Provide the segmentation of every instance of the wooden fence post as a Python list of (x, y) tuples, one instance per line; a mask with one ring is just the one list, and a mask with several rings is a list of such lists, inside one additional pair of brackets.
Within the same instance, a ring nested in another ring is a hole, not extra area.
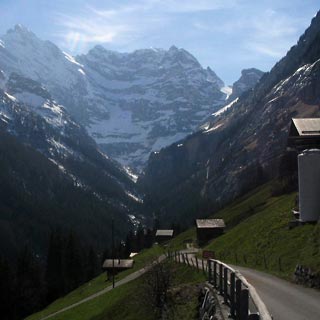
[(217, 263), (218, 262), (214, 261), (213, 276), (213, 282), (214, 288), (217, 288)]
[(226, 268), (224, 268), (224, 285), (223, 283), (224, 291), (224, 303), (227, 304), (228, 302), (228, 269)]
[(205, 275), (205, 270), (204, 261), (202, 258), (201, 262), (202, 260), (202, 270)]
[(186, 256), (187, 265), (190, 266), (189, 257), (188, 259), (188, 254), (185, 254)]
[(240, 295), (240, 320), (247, 320), (248, 318), (249, 299), (249, 293), (248, 289), (242, 289)]
[(199, 268), (198, 261), (197, 257), (195, 257), (196, 261), (196, 267), (198, 272), (199, 272)]
[(230, 315), (233, 319), (235, 316), (235, 273), (233, 272), (231, 272), (230, 277)]
[(219, 292), (222, 296), (223, 292), (223, 268), (222, 264), (219, 264)]
[(209, 283), (212, 283), (212, 266), (211, 262), (213, 261), (209, 260), (207, 261), (208, 265), (208, 279)]
[(235, 284), (236, 288), (235, 296), (236, 298), (236, 314), (238, 320), (240, 316), (240, 298), (242, 286), (241, 280), (237, 279)]

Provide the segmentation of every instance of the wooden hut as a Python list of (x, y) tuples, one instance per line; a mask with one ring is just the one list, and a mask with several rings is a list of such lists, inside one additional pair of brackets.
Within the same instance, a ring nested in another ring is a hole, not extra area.
[(103, 264), (102, 269), (107, 272), (108, 279), (109, 279), (113, 272), (114, 269), (114, 274), (116, 274), (122, 271), (133, 268), (134, 260), (132, 259), (106, 259)]
[(163, 243), (168, 241), (172, 239), (173, 238), (174, 230), (162, 230), (160, 229), (156, 231), (156, 241), (159, 243)]
[(297, 149), (298, 151), (302, 151), (308, 149), (320, 148), (320, 118), (303, 118), (297, 119), (293, 118), (291, 122), (289, 133), (288, 142), (288, 146)]
[(225, 225), (225, 223), (223, 219), (197, 219), (196, 222), (197, 238), (199, 246), (200, 245), (204, 244), (213, 239), (219, 236), (224, 233)]

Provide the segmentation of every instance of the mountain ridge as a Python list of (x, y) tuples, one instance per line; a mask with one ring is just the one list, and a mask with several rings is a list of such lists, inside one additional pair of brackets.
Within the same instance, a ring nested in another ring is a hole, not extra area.
[(279, 61), (269, 72), (264, 74), (253, 89), (243, 93), (228, 109), (218, 115), (211, 117), (208, 123), (198, 132), (164, 149), (160, 153), (151, 155), (144, 176), (139, 180), (146, 193), (146, 205), (149, 211), (153, 208), (155, 214), (169, 223), (177, 220), (183, 223), (190, 223), (195, 218), (215, 211), (225, 204), (268, 179), (272, 179), (278, 175), (279, 165), (281, 158), (285, 152), (289, 125), (292, 117), (320, 117), (319, 85), (320, 69), (320, 45), (318, 40), (320, 36), (320, 11), (312, 21), (310, 26), (300, 38), (296, 46), (292, 47), (284, 58)]

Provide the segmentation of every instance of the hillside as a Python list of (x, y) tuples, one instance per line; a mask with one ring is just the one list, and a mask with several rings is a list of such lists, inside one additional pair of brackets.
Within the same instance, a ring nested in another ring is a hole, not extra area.
[[(67, 317), (71, 319), (111, 319), (115, 320), (120, 319), (156, 319), (152, 309), (148, 304), (145, 289), (145, 284), (148, 279), (148, 273), (139, 278), (118, 287), (76, 307), (53, 317), (50, 319), (64, 319)], [(204, 275), (190, 268), (169, 263), (166, 265), (171, 275), (172, 294), (170, 307), (176, 316), (180, 316), (186, 319), (193, 319), (197, 312), (196, 308), (197, 304), (197, 295), (198, 291), (197, 284), (205, 281)], [(51, 304), (46, 309), (27, 318), (29, 320), (37, 320), (43, 317), (70, 305), (82, 299), (100, 291), (111, 285), (111, 281), (106, 281), (106, 274), (101, 275)], [(123, 272), (116, 276), (116, 283), (127, 276), (154, 261), (163, 251), (161, 247), (155, 246), (153, 248), (145, 250), (135, 257), (135, 264), (133, 269)], [(189, 293), (188, 298), (182, 290), (188, 289)]]
[[(213, 216), (222, 218), (226, 221), (227, 227), (225, 234), (214, 240), (202, 249), (207, 250), (213, 250), (218, 258), (225, 262), (248, 267), (265, 271), (292, 281), (295, 268), (298, 263), (310, 268), (315, 272), (320, 272), (319, 258), (320, 254), (320, 230), (319, 225), (305, 225), (292, 229), (288, 229), (288, 223), (292, 218), (291, 210), (295, 201), (296, 193), (277, 196), (272, 196), (273, 182), (256, 189), (235, 201)], [(117, 319), (122, 316), (128, 319), (138, 319), (149, 316), (150, 312), (144, 313), (145, 309), (140, 306), (141, 301), (131, 300), (133, 296), (139, 297), (145, 277), (142, 277), (94, 299), (52, 318), (53, 319), (63, 319), (67, 316), (73, 319)], [(44, 316), (70, 305), (101, 290), (112, 283), (105, 281), (105, 275), (103, 274), (58, 300), (42, 311), (29, 317), (28, 320), (37, 320)], [(163, 252), (158, 246), (145, 250), (136, 257), (136, 263), (134, 269), (117, 275), (117, 281), (131, 273), (148, 264)], [(196, 241), (195, 229), (191, 228), (180, 234), (169, 243), (169, 248), (174, 251), (184, 249), (186, 240)], [(178, 285), (196, 283), (204, 280), (201, 274), (197, 274), (186, 267), (179, 267)], [(189, 319), (187, 315), (191, 308), (196, 307), (190, 296), (191, 306), (184, 306), (183, 300), (176, 308), (182, 308), (181, 315)], [(129, 296), (131, 302), (119, 311), (119, 307)], [(171, 266), (174, 270), (177, 266)]]
[(312, 21), (310, 26), (301, 37), (296, 45), (290, 49), (286, 56), (275, 65), (269, 73), (264, 74), (256, 86), (251, 90), (245, 93), (231, 104), (229, 108), (211, 117), (210, 122), (203, 126), (202, 130), (150, 156), (144, 175), (140, 178), (140, 182), (146, 193), (145, 202), (148, 212), (152, 212), (165, 222), (169, 224), (173, 221), (187, 225), (192, 223), (193, 218), (207, 214), (220, 208), (240, 195), (269, 179), (275, 178), (279, 173), (279, 163), (286, 150), (289, 125), (292, 117), (320, 117), (319, 85), (320, 69), (320, 49), (319, 45), (320, 29), (320, 11)]
[(111, 219), (114, 218), (118, 227), (116, 231), (117, 236), (124, 235), (131, 226), (126, 210), (121, 210), (106, 199), (102, 199), (93, 194), (92, 191), (75, 185), (74, 180), (63, 172), (58, 167), (39, 152), (28, 146), (23, 145), (17, 138), (0, 130), (0, 174), (1, 178), (0, 193), (0, 242), (1, 256), (14, 258), (24, 245), (32, 247), (35, 254), (39, 255), (42, 261), (47, 250), (50, 231), (56, 228), (60, 228), (66, 232), (73, 230), (82, 238), (82, 242), (102, 250), (109, 246), (111, 236), (110, 231)]
[[(308, 224), (291, 229), (289, 227), (289, 221), (293, 220), (292, 209), (295, 205), (296, 193), (286, 194), (278, 196), (272, 196), (274, 181), (256, 189), (235, 201), (216, 213), (212, 217), (225, 219), (227, 228), (225, 234), (207, 244), (203, 249), (214, 251), (217, 258), (229, 263), (250, 267), (280, 276), (292, 281), (295, 268), (297, 264), (303, 265), (310, 268), (316, 272), (320, 273), (320, 229), (319, 224)], [(189, 239), (196, 241), (195, 227), (176, 237), (172, 242), (172, 248), (177, 251), (185, 246), (184, 240)]]

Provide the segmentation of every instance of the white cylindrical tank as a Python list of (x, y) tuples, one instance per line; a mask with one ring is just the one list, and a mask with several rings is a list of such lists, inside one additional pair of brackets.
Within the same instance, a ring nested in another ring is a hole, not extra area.
[(299, 186), (299, 196), (300, 218), (302, 221), (309, 222), (318, 221), (320, 217), (320, 149), (311, 149), (309, 150), (304, 150), (298, 157), (298, 164)]

